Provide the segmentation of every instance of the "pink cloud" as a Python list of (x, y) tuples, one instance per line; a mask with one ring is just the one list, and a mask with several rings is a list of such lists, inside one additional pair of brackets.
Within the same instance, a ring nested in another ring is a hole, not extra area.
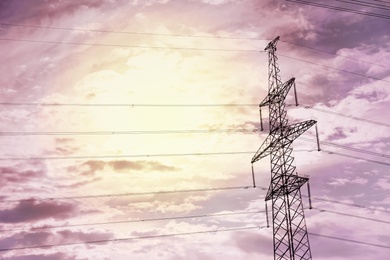
[(47, 219), (65, 219), (73, 216), (77, 214), (77, 210), (76, 206), (70, 203), (62, 203), (54, 201), (45, 201), (39, 202), (32, 200), (27, 201), (22, 201), (18, 203), (15, 207), (7, 209), (0, 210), (0, 223), (14, 223), (36, 221)]
[(6, 0), (1, 3), (2, 9), (3, 10), (0, 14), (0, 19), (5, 20), (11, 22), (30, 22), (39, 21), (45, 19), (57, 19), (64, 15), (71, 13), (84, 8), (96, 8), (102, 6), (106, 1), (87, 0), (77, 1), (79, 2), (68, 1), (54, 0), (49, 2), (42, 0), (32, 1), (14, 0), (10, 1)]
[(268, 236), (265, 236), (261, 234), (255, 233), (237, 232), (233, 238), (235, 245), (243, 251), (250, 254), (269, 255), (269, 257), (272, 257), (273, 253), (272, 248), (273, 240), (272, 242), (272, 237)]
[(87, 258), (80, 258), (76, 256), (70, 256), (66, 254), (61, 252), (56, 252), (58, 253), (47, 254), (41, 253), (43, 254), (30, 254), (18, 256), (13, 256), (5, 257), (2, 259), (7, 260), (53, 260), (87, 260)]
[[(140, 171), (144, 170), (163, 171), (161, 172), (170, 171), (176, 171), (180, 168), (172, 166), (163, 164), (157, 161), (137, 161), (123, 160), (107, 161), (89, 160), (80, 165), (83, 168), (88, 168), (83, 171), (83, 175), (94, 175), (98, 171), (102, 171), (105, 167), (109, 167), (116, 171)], [(74, 166), (67, 169), (72, 171), (77, 170)]]
[(3, 189), (7, 184), (24, 183), (31, 181), (35, 179), (42, 178), (46, 176), (46, 171), (45, 167), (43, 163), (39, 161), (31, 161), (25, 164), (20, 163), (10, 166), (0, 166), (0, 174), (1, 176), (0, 183)]
[[(24, 247), (31, 247), (47, 245), (53, 245), (54, 247), (57, 245), (71, 243), (78, 243), (82, 244), (84, 242), (101, 241), (108, 240), (114, 237), (112, 233), (96, 232), (84, 232), (78, 231), (62, 230), (64, 231), (50, 232), (36, 232), (32, 233), (28, 232), (20, 232), (12, 235), (6, 238), (0, 239), (0, 250)], [(98, 244), (103, 244), (106, 242), (102, 242)], [(89, 245), (93, 246), (93, 242)]]

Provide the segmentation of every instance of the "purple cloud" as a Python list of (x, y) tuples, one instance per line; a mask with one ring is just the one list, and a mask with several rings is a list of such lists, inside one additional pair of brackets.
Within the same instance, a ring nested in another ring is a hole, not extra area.
[(39, 161), (30, 161), (27, 163), (20, 163), (9, 166), (0, 166), (0, 176), (1, 174), (0, 183), (3, 189), (5, 185), (10, 184), (18, 183), (18, 184), (22, 183), (26, 183), (35, 179), (46, 177), (46, 168), (43, 162)]
[(50, 260), (87, 260), (87, 258), (81, 258), (74, 256), (70, 256), (66, 254), (61, 252), (56, 252), (58, 253), (48, 254), (33, 254), (27, 255), (15, 256), (5, 257), (4, 260)]
[(272, 237), (268, 236), (263, 236), (262, 234), (256, 233), (237, 232), (233, 238), (235, 245), (243, 251), (250, 254), (260, 254), (262, 255), (266, 254), (270, 256), (270, 258), (273, 254), (272, 247), (273, 240), (272, 242)]
[[(6, 238), (0, 239), (0, 250), (17, 248), (30, 247), (36, 247), (48, 245), (49, 246), (53, 245), (53, 246), (70, 243), (79, 243), (81, 244), (85, 242), (100, 241), (108, 240), (114, 237), (112, 233), (96, 232), (84, 232), (78, 231), (62, 230), (64, 231), (50, 232), (37, 232), (31, 233), (23, 231), (12, 235)], [(89, 245), (93, 246), (93, 242)], [(103, 242), (98, 244), (104, 244)]]
[(75, 205), (68, 203), (62, 203), (54, 201), (44, 201), (40, 202), (32, 200), (27, 201), (21, 201), (14, 208), (0, 210), (0, 223), (17, 223), (24, 222), (37, 221), (45, 219), (65, 219), (76, 215), (77, 209)]
[[(163, 164), (157, 161), (135, 161), (125, 160), (107, 161), (89, 160), (80, 165), (83, 168), (87, 168), (83, 171), (83, 175), (94, 175), (98, 171), (102, 171), (105, 167), (109, 167), (116, 171), (135, 171), (148, 170), (165, 172), (168, 171), (176, 171), (180, 168), (172, 166)], [(71, 167), (67, 169), (73, 171), (78, 168)]]
[(55, 0), (49, 2), (42, 0), (27, 1), (19, 0), (5, 0), (0, 4), (2, 12), (0, 12), (0, 20), (10, 22), (30, 22), (36, 20), (38, 21), (46, 19), (57, 19), (64, 15), (71, 13), (84, 8), (97, 8), (103, 5), (106, 1), (87, 0), (77, 1), (79, 2)]

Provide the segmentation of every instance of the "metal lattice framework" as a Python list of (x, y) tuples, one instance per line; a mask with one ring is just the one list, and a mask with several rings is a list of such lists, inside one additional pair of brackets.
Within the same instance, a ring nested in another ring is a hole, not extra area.
[[(268, 53), (269, 63), (269, 79), (268, 94), (260, 104), (260, 118), (261, 116), (261, 107), (269, 106), (269, 134), (252, 159), (252, 164), (261, 159), (269, 155), (271, 160), (271, 182), (266, 197), (265, 201), (272, 200), (272, 206), (273, 234), (274, 256), (275, 260), (285, 259), (292, 260), (302, 259), (307, 260), (312, 259), (307, 230), (305, 220), (300, 188), (309, 179), (297, 175), (295, 166), (293, 166), (294, 157), (292, 155), (293, 150), (292, 145), (293, 141), (317, 122), (313, 120), (310, 120), (290, 125), (288, 123), (285, 101), (286, 96), (293, 85), (295, 91), (295, 77), (284, 83), (281, 82), (276, 54), (276, 47), (279, 37), (277, 37), (267, 45), (265, 49)], [(296, 92), (295, 97), (297, 102)]]

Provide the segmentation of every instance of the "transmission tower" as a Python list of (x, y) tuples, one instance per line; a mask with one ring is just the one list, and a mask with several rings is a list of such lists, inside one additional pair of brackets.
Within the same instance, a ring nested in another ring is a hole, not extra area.
[[(312, 259), (307, 230), (305, 220), (300, 188), (308, 181), (308, 178), (299, 176), (296, 172), (296, 168), (293, 164), (294, 158), (292, 155), (293, 150), (292, 145), (293, 141), (317, 122), (313, 120), (310, 120), (294, 124), (288, 125), (285, 98), (292, 86), (295, 88), (295, 77), (284, 83), (281, 82), (277, 60), (276, 51), (276, 47), (279, 37), (277, 37), (267, 45), (265, 49), (268, 53), (269, 64), (268, 68), (269, 72), (268, 81), (268, 94), (260, 104), (260, 121), (262, 130), (262, 124), (261, 107), (269, 106), (269, 134), (251, 160), (252, 165), (253, 185), (255, 186), (253, 167), (253, 163), (269, 155), (271, 160), (271, 182), (265, 199), (266, 203), (270, 200), (272, 201), (272, 214), (274, 257), (275, 260), (285, 259), (288, 260), (295, 260), (302, 259), (307, 260)], [(295, 91), (295, 100), (297, 104), (297, 96)], [(267, 225), (268, 223), (268, 212), (267, 214)]]

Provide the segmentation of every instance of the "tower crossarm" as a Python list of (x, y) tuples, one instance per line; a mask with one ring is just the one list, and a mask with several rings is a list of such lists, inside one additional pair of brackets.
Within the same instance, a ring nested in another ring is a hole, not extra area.
[(270, 133), (265, 140), (253, 157), (250, 163), (253, 163), (271, 154), (274, 149), (278, 149), (288, 144), (290, 144), (297, 138), (317, 122), (314, 120), (308, 120), (306, 121), (294, 124), (288, 126), (283, 129), (275, 129), (275, 131)]
[(269, 93), (259, 105), (259, 107), (269, 106), (269, 105), (277, 103), (284, 101), (288, 93), (295, 81), (295, 78), (291, 78), (291, 79), (284, 83), (283, 84), (280, 88), (276, 89)]
[(290, 142), (292, 142), (317, 122), (314, 120), (308, 120), (306, 121), (305, 121), (290, 125), (287, 128), (287, 130), (284, 135)]
[(277, 141), (277, 137), (275, 141), (275, 137), (271, 135), (268, 135), (266, 139), (265, 139), (263, 143), (253, 157), (251, 161), (251, 163), (253, 163), (269, 155), (272, 151), (273, 146)]
[(280, 36), (277, 36), (275, 39), (270, 42), (269, 43), (264, 50), (267, 51), (276, 51), (276, 47), (278, 40), (279, 42)]
[(283, 177), (279, 176), (274, 179), (274, 181), (277, 185), (271, 185), (268, 190), (265, 199), (266, 201), (286, 195), (287, 195), (294, 191), (298, 189), (308, 181), (308, 178), (299, 176), (297, 175), (287, 175), (289, 176), (284, 176), (285, 180), (285, 182), (277, 181)]

